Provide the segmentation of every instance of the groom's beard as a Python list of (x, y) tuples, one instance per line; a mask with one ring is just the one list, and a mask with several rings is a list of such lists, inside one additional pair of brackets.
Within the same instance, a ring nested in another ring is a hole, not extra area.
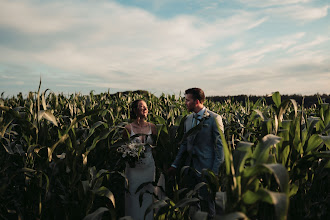
[(186, 107), (188, 111), (189, 112), (193, 112), (194, 111), (194, 107), (193, 107), (186, 105)]

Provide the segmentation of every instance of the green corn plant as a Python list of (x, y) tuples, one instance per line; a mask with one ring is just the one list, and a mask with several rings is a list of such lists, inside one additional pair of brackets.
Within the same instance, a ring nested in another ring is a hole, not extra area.
[[(172, 185), (173, 189), (172, 193), (170, 197), (166, 196), (163, 198), (159, 198), (151, 192), (146, 192), (154, 195), (157, 200), (147, 208), (145, 216), (153, 210), (156, 210), (154, 217), (156, 219), (185, 219), (189, 218), (189, 209), (191, 205), (194, 205), (201, 200), (200, 199), (197, 194), (200, 188), (207, 184), (203, 182), (195, 185), (193, 189), (189, 189), (184, 187), (180, 187), (181, 184), (178, 183), (176, 178), (174, 176), (174, 184)], [(180, 176), (181, 182), (184, 178), (183, 174), (186, 169), (190, 169), (192, 173), (193, 172), (198, 172), (187, 166), (181, 169)], [(141, 189), (144, 185), (143, 183), (137, 190)], [(155, 186), (156, 186), (156, 183), (151, 183)], [(140, 194), (140, 197), (144, 194)], [(150, 184), (149, 182), (145, 184)]]
[[(158, 125), (157, 145), (155, 149), (156, 173), (156, 180), (161, 173), (165, 174), (166, 183), (165, 192), (167, 199), (160, 199), (155, 207), (159, 212), (158, 219), (170, 218), (187, 219), (189, 207), (194, 203), (191, 199), (198, 199), (185, 190), (179, 178), (176, 183), (164, 173), (175, 157), (180, 139), (183, 135), (181, 122), (188, 113), (185, 107), (183, 97), (163, 94), (158, 97), (145, 91), (127, 92), (113, 94), (107, 93), (96, 94), (92, 90), (87, 96), (77, 93), (68, 95), (56, 94), (49, 90), (41, 91), (41, 82), (37, 92), (29, 92), (25, 99), (20, 92), (16, 97), (4, 98), (4, 92), (0, 96), (0, 218), (6, 219), (10, 218), (49, 218), (56, 215), (61, 219), (82, 218), (89, 219), (118, 218), (124, 215), (124, 164), (119, 162), (114, 146), (120, 143), (124, 126), (130, 122), (130, 105), (133, 100), (143, 99), (147, 102), (149, 109), (148, 120)], [(299, 105), (293, 100), (282, 100), (280, 93), (276, 92), (272, 95), (273, 103), (267, 103), (265, 99), (260, 99), (254, 103), (247, 98), (244, 105), (229, 99), (222, 103), (205, 100), (205, 104), (209, 109), (222, 115), (225, 128), (223, 141), (226, 145), (226, 160), (219, 175), (211, 174), (205, 171), (205, 186), (216, 195), (218, 205), (224, 207), (224, 213), (218, 213), (217, 218), (263, 218), (269, 213), (274, 213), (274, 218), (307, 219), (323, 218), (327, 216), (329, 172), (329, 148), (330, 112), (329, 105), (319, 98), (319, 103), (308, 108)], [(205, 213), (197, 212), (195, 218), (205, 219)], [(107, 197), (108, 191), (113, 193), (115, 204)], [(69, 208), (78, 210), (74, 213), (70, 212)], [(105, 194), (99, 195), (97, 188)], [(285, 205), (280, 207), (279, 200)], [(83, 201), (84, 205), (78, 206)], [(290, 201), (289, 210), (287, 205)]]
[[(15, 168), (19, 171), (7, 172), (7, 179), (4, 183), (1, 192), (4, 197), (8, 188), (20, 195), (5, 202), (2, 208), (10, 211), (10, 214), (20, 216), (32, 218), (39, 218), (47, 216), (52, 208), (60, 209), (61, 205), (66, 206), (67, 201), (64, 195), (69, 191), (74, 193), (70, 194), (75, 196), (78, 188), (77, 185), (82, 182), (86, 172), (87, 159), (89, 155), (100, 141), (107, 139), (109, 135), (115, 133), (115, 129), (105, 129), (98, 135), (93, 135), (93, 140), (88, 141), (98, 126), (103, 124), (107, 128), (105, 123), (96, 123), (89, 128), (85, 129), (88, 136), (77, 146), (76, 132), (79, 132), (79, 127), (89, 125), (88, 119), (102, 111), (101, 109), (92, 110), (82, 114), (83, 111), (75, 111), (67, 121), (57, 118), (52, 113), (57, 111), (50, 110), (51, 103), (46, 104), (47, 100), (45, 96), (46, 91), (39, 96), (40, 92), (40, 84), (37, 94), (37, 98), (33, 99), (32, 94), (28, 99), (26, 107), (15, 107), (14, 109), (4, 106), (0, 106), (5, 123), (1, 123), (2, 130), (1, 137), (1, 143), (9, 154), (12, 155), (10, 159), (15, 158), (23, 161)], [(52, 195), (55, 195), (59, 188), (66, 193), (60, 193), (56, 195), (62, 196), (59, 204), (55, 204)], [(59, 103), (57, 97), (52, 96), (55, 105), (66, 105), (65, 101)], [(66, 177), (62, 173), (73, 174), (64, 180), (58, 177)], [(61, 217), (70, 218), (70, 210)], [(63, 172), (52, 172), (62, 168), (60, 166), (64, 166)], [(80, 103), (75, 95), (76, 103)], [(23, 195), (21, 188), (25, 187)], [(82, 214), (87, 212), (82, 210)], [(8, 167), (4, 169), (8, 171)]]
[[(224, 148), (226, 173), (228, 180), (226, 191), (227, 196), (226, 213), (237, 212), (244, 212), (248, 217), (253, 218), (257, 217), (264, 218), (266, 213), (263, 213), (259, 211), (260, 206), (264, 206), (263, 202), (272, 205), (275, 210), (274, 215), (278, 219), (286, 219), (288, 207), (288, 200), (289, 178), (285, 167), (279, 164), (269, 163), (271, 159), (269, 153), (272, 146), (276, 145), (279, 141), (279, 137), (272, 135), (267, 135), (255, 145), (249, 142), (239, 142), (235, 150), (231, 150), (226, 143), (224, 137), (222, 137)], [(272, 212), (272, 209), (268, 208), (268, 212)]]

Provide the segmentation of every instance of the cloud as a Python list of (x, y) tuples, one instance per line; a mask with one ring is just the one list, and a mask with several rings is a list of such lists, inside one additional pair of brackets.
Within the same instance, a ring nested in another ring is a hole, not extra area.
[(311, 0), (288, 0), (284, 1), (272, 0), (266, 0), (262, 1), (254, 0), (239, 0), (240, 3), (248, 7), (261, 8), (259, 12), (261, 14), (267, 15), (271, 17), (275, 17), (283, 19), (288, 18), (295, 20), (300, 21), (308, 22), (320, 19), (326, 17), (328, 14), (328, 10), (330, 6), (327, 4), (323, 4), (323, 6), (315, 7), (317, 6), (312, 5), (313, 1)]
[[(283, 36), (276, 38), (268, 39), (264, 42), (258, 43), (252, 47), (248, 48), (241, 48), (237, 52), (235, 49), (234, 53), (227, 57), (226, 62), (227, 64), (225, 68), (227, 69), (236, 70), (241, 68), (253, 66), (258, 65), (262, 65), (270, 61), (270, 62), (274, 62), (274, 57), (278, 56), (278, 54), (285, 54), (288, 49), (296, 45), (299, 41), (306, 33), (301, 32), (297, 33), (291, 35)], [(229, 49), (242, 46), (240, 42), (233, 45), (229, 45)]]
[[(77, 22), (74, 16), (70, 15), (70, 11), (66, 9), (65, 5), (57, 3), (51, 3), (35, 5), (33, 4), (41, 3), (36, 1), (19, 1), (1, 0), (0, 15), (1, 13), (0, 25), (5, 27), (14, 28), (18, 30), (22, 31), (26, 33), (37, 33), (42, 34), (55, 33), (59, 31), (67, 30), (73, 25)], [(67, 4), (68, 8), (74, 5)], [(59, 14), (60, 10), (62, 16), (58, 16)]]
[(328, 42), (326, 37), (317, 36), (309, 43), (305, 43), (307, 37), (306, 33), (301, 32), (294, 34), (271, 39), (253, 47), (252, 49), (241, 48), (241, 50), (230, 55), (224, 61), (227, 65), (215, 69), (204, 76), (210, 83), (207, 87), (215, 91), (218, 85), (211, 86), (214, 83), (221, 82), (221, 88), (226, 91), (230, 91), (235, 94), (248, 94), (247, 90), (252, 94), (264, 94), (261, 92), (270, 93), (281, 88), (283, 93), (290, 93), (311, 94), (317, 90), (317, 92), (327, 93), (328, 89), (326, 85), (327, 80), (320, 80), (330, 78), (330, 60), (327, 50), (315, 49), (316, 45), (324, 44)]
[(330, 37), (321, 36), (317, 36), (316, 39), (310, 42), (295, 46), (296, 47), (294, 47), (287, 51), (290, 52), (292, 52), (303, 51), (311, 49), (313, 50), (316, 48), (314, 47), (319, 45), (330, 41)]
[(24, 85), (25, 84), (24, 81), (16, 81), (16, 85)]
[[(253, 8), (256, 1), (248, 1), (248, 7), (232, 8), (225, 8), (221, 1), (217, 4), (210, 2), (203, 7), (186, 10), (180, 9), (178, 15), (171, 11), (171, 16), (166, 17), (164, 9), (171, 10), (177, 1), (165, 2), (155, 2), (148, 9), (130, 5), (122, 5), (113, 1), (18, 1), (0, 0), (0, 32), (0, 77), (9, 81), (8, 76), (16, 77), (24, 82), (24, 88), (38, 83), (41, 74), (44, 87), (78, 91), (82, 90), (115, 88), (119, 90), (149, 89), (155, 92), (178, 92), (188, 87), (199, 86), (206, 88), (208, 93), (215, 91), (235, 93), (253, 88), (253, 82), (257, 79), (254, 92), (262, 87), (273, 88), (259, 74), (279, 80), (280, 75), (276, 71), (285, 71), (295, 74), (309, 58), (311, 63), (306, 74), (318, 64), (322, 64), (322, 68), (318, 70), (323, 75), (321, 69), (326, 70), (325, 62), (329, 57), (322, 46), (330, 44), (326, 32), (319, 33), (317, 38), (305, 29), (305, 24), (300, 24), (301, 29), (296, 30), (297, 20), (310, 21), (327, 16), (328, 6), (317, 7), (308, 5), (309, 1), (290, 0), (279, 4), (278, 1), (263, 1), (262, 8)], [(198, 6), (203, 3), (189, 1), (185, 7)], [(202, 13), (213, 12), (211, 17), (204, 18)], [(280, 28), (272, 25), (278, 21), (282, 22)], [(283, 29), (290, 29), (290, 31), (278, 34)], [(162, 17), (155, 12), (162, 11)], [(196, 14), (188, 13), (197, 10)], [(145, 5), (149, 1), (141, 1)], [(34, 78), (34, 82), (28, 81)]]
[(6, 79), (15, 79), (16, 77), (15, 76), (1, 75), (0, 76), (1, 78)]
[(244, 44), (244, 43), (240, 41), (235, 41), (237, 42), (234, 42), (228, 46), (227, 47), (228, 50), (237, 50), (241, 48)]
[(311, 21), (326, 17), (328, 15), (328, 11), (329, 7), (328, 5), (321, 7), (316, 7), (297, 5), (291, 5), (293, 6), (289, 6), (281, 8), (277, 8), (267, 9), (267, 13), (270, 13), (276, 16), (284, 18), (287, 17), (295, 20), (308, 21), (306, 22)]
[[(3, 1), (1, 10), (7, 15), (14, 16), (18, 19), (8, 19), (2, 20), (1, 26), (11, 28), (17, 31), (17, 34), (26, 33), (26, 39), (36, 44), (40, 40), (47, 37), (49, 45), (37, 50), (23, 51), (13, 47), (7, 48), (2, 46), (1, 60), (6, 61), (14, 60), (19, 63), (38, 63), (56, 68), (65, 71), (71, 71), (97, 75), (110, 78), (117, 78), (116, 72), (128, 73), (133, 77), (141, 72), (150, 74), (156, 69), (171, 70), (181, 63), (192, 59), (201, 54), (217, 40), (257, 26), (265, 20), (255, 20), (248, 12), (236, 15), (224, 20), (218, 20), (214, 23), (206, 23), (192, 16), (181, 15), (172, 19), (162, 20), (143, 10), (136, 8), (124, 7), (112, 2), (93, 3), (93, 7), (88, 3), (82, 3), (78, 7), (73, 3), (46, 3), (35, 5), (33, 1), (27, 1), (20, 4), (17, 2)], [(88, 10), (88, 20), (85, 15)]]
[(241, 3), (251, 7), (259, 7), (263, 8), (265, 7), (282, 6), (296, 4), (307, 3), (313, 1), (311, 0), (287, 0), (283, 1), (275, 0), (265, 0), (261, 1), (257, 0), (237, 0)]

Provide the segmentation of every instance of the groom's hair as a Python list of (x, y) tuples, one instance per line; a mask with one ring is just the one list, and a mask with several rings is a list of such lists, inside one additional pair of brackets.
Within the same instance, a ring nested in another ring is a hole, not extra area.
[(203, 90), (199, 88), (189, 88), (191, 89), (187, 89), (185, 92), (185, 96), (187, 94), (191, 94), (194, 100), (198, 99), (202, 104), (205, 100), (205, 95)]

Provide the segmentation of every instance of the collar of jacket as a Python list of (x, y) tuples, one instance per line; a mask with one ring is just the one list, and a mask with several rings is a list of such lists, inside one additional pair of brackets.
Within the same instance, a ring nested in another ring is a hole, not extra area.
[(206, 119), (210, 117), (210, 115), (207, 108), (206, 108), (202, 117), (203, 120), (205, 118)]

